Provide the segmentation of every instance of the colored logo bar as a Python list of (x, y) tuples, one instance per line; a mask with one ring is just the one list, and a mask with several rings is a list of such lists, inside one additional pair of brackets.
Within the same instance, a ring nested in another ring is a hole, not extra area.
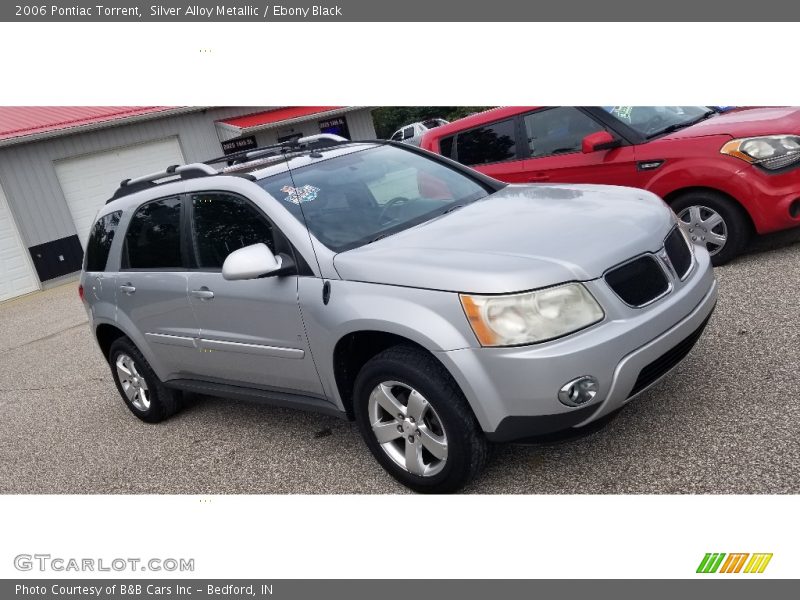
[(724, 573), (728, 574), (737, 573), (763, 573), (770, 561), (773, 555), (772, 553), (756, 553), (752, 554), (746, 553), (706, 553), (696, 570), (697, 573)]

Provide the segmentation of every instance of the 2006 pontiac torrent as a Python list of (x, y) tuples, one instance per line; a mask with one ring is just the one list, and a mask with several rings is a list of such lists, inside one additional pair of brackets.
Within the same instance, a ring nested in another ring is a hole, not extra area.
[(91, 326), (125, 404), (142, 421), (158, 422), (177, 412), (185, 391), (300, 408), (356, 420), (370, 452), (393, 477), (418, 492), (447, 492), (459, 489), (480, 472), (491, 442), (508, 442), (584, 426), (614, 412), (659, 380), (687, 355), (702, 332), (715, 306), (717, 291), (707, 249), (690, 243), (669, 206), (650, 192), (620, 187), (584, 185), (507, 185), (426, 150), (391, 142), (354, 142), (324, 134), (126, 180), (100, 212), (89, 238), (80, 290), (90, 316)]

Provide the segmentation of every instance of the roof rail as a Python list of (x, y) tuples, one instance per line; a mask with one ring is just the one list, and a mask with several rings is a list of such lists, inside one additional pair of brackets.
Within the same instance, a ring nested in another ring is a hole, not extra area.
[(159, 182), (159, 180), (166, 179), (173, 181), (179, 179), (190, 179), (200, 177), (210, 176), (220, 174), (217, 170), (204, 163), (193, 163), (185, 165), (173, 165), (168, 167), (163, 171), (159, 171), (135, 178), (123, 180), (114, 194), (106, 203), (107, 204), (117, 199), (155, 186), (165, 182)]
[(349, 142), (351, 141), (339, 135), (322, 133), (303, 137), (293, 140), (288, 140), (284, 142), (240, 151), (205, 161), (205, 164), (209, 165), (226, 162), (231, 166), (274, 155), (295, 150), (312, 149), (319, 149)]
[(151, 182), (173, 176), (177, 176), (184, 178), (193, 171), (198, 171), (194, 176), (204, 176), (217, 174), (217, 171), (204, 163), (193, 163), (185, 165), (173, 165), (161, 171), (131, 179), (123, 180), (120, 184), (121, 187), (147, 182)]
[[(251, 162), (256, 166), (264, 161), (267, 157), (287, 152), (305, 150), (314, 150), (350, 142), (345, 138), (337, 135), (324, 133), (304, 137), (268, 146), (237, 152), (200, 163), (193, 163), (185, 165), (172, 165), (161, 171), (122, 181), (112, 197), (105, 204), (137, 192), (180, 179), (189, 179), (224, 174), (249, 176), (245, 174), (233, 172), (237, 169), (247, 168)], [(210, 165), (227, 162), (229, 166), (219, 171)]]

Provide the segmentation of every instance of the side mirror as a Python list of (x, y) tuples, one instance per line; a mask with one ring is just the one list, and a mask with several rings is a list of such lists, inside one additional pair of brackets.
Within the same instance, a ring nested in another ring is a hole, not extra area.
[(227, 280), (247, 280), (270, 276), (276, 276), (288, 274), (295, 271), (294, 261), (287, 255), (281, 254), (276, 257), (265, 244), (259, 243), (239, 249), (233, 252), (225, 259), (222, 269), (223, 278)]
[(621, 140), (615, 137), (607, 131), (600, 131), (588, 135), (582, 139), (581, 149), (583, 153), (589, 153), (601, 150), (606, 150), (618, 147), (621, 145)]

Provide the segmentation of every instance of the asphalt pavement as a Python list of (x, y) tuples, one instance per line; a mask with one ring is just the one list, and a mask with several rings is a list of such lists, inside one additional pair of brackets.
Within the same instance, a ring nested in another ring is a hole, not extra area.
[[(163, 424), (147, 425), (132, 416), (117, 394), (108, 367), (92, 340), (75, 282), (0, 304), (0, 493), (167, 493), (218, 494), (263, 493), (406, 493), (374, 462), (353, 424), (328, 417), (203, 396), (190, 396), (183, 411)], [(716, 271), (720, 286), (719, 305), (705, 333), (687, 359), (666, 379), (634, 401), (605, 427), (585, 437), (531, 446), (497, 446), (482, 477), (464, 491), (476, 493), (564, 493), (773, 494), (800, 493), (800, 232), (795, 231), (759, 239), (747, 254)]]

